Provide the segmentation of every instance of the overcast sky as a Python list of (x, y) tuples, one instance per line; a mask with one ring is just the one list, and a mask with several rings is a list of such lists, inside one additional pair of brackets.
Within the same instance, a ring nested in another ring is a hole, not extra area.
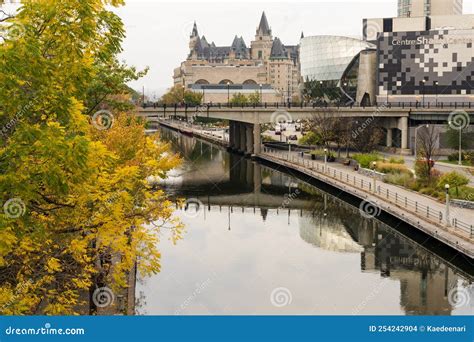
[[(124, 50), (122, 57), (128, 64), (143, 68), (148, 65), (150, 69), (148, 76), (130, 85), (140, 91), (144, 85), (146, 95), (152, 98), (160, 96), (166, 89), (172, 86), (172, 72), (187, 57), (189, 37), (195, 19), (197, 23), (199, 34), (204, 34), (209, 42), (213, 41), (218, 45), (230, 45), (235, 35), (242, 36), (248, 47), (253, 38), (263, 10), (265, 11), (274, 36), (279, 37), (284, 44), (293, 45), (298, 44), (302, 30), (306, 36), (325, 34), (359, 37), (362, 35), (362, 19), (373, 17), (393, 17), (397, 15), (397, 0), (347, 0), (279, 1), (222, 0), (217, 2), (182, 1), (129, 0), (126, 5), (116, 11), (123, 19), (127, 33), (123, 46)], [(474, 0), (464, 0), (464, 14), (473, 13)]]

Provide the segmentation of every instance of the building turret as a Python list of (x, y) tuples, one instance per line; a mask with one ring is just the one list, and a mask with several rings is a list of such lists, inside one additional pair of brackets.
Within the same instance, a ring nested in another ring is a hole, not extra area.
[(265, 12), (262, 13), (259, 25), (256, 30), (255, 40), (251, 42), (251, 55), (252, 59), (260, 60), (264, 60), (269, 57), (272, 44), (272, 32), (268, 23), (267, 18)]
[(189, 47), (191, 51), (194, 50), (195, 46), (199, 39), (199, 35), (196, 22), (194, 22), (193, 29), (191, 33), (190, 38)]
[(261, 18), (260, 23), (256, 31), (256, 35), (259, 36), (271, 36), (271, 30), (268, 23), (265, 13), (266, 12), (263, 12)]

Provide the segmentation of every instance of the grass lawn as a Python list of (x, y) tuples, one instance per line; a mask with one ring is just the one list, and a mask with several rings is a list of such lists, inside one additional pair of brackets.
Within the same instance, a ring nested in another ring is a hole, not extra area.
[[(447, 160), (439, 160), (439, 162), (447, 163), (455, 165), (458, 165), (458, 161), (457, 160), (455, 161), (450, 161), (446, 159)], [(474, 166), (474, 165), (472, 165), (470, 161), (468, 161), (464, 160), (463, 162), (462, 160), (462, 165), (467, 166)]]

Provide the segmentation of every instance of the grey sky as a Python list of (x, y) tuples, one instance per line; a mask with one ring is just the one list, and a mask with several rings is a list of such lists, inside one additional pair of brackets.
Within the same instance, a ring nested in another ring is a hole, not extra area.
[[(396, 0), (377, 0), (295, 1), (277, 2), (273, 1), (223, 0), (218, 2), (178, 1), (128, 0), (126, 5), (116, 11), (123, 19), (127, 32), (127, 37), (123, 45), (124, 51), (121, 57), (129, 64), (142, 68), (149, 66), (150, 70), (147, 76), (139, 81), (132, 83), (131, 86), (138, 90), (144, 86), (146, 95), (159, 97), (167, 88), (172, 86), (172, 71), (187, 57), (189, 37), (194, 20), (196, 20), (200, 36), (204, 34), (209, 42), (213, 41), (218, 45), (230, 45), (235, 34), (242, 35), (248, 47), (253, 38), (263, 9), (265, 10), (273, 35), (279, 37), (284, 43), (293, 45), (298, 43), (302, 30), (305, 35), (328, 34), (353, 36), (359, 38), (362, 34), (362, 19), (373, 17), (396, 17)], [(464, 14), (473, 13), (474, 0), (464, 0)]]

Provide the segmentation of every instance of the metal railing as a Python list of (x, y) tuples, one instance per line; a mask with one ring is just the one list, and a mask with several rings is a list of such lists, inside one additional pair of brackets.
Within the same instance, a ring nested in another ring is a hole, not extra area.
[(474, 225), (462, 221), (457, 218), (450, 218), (450, 225), (446, 225), (444, 212), (437, 209), (423, 204), (410, 198), (405, 195), (401, 195), (394, 191), (382, 185), (378, 185), (380, 179), (374, 183), (374, 180), (360, 177), (345, 172), (297, 155), (291, 154), (287, 151), (277, 150), (271, 149), (267, 147), (263, 147), (263, 151), (269, 155), (307, 168), (311, 171), (319, 173), (331, 178), (340, 182), (362, 190), (376, 196), (385, 201), (393, 204), (419, 217), (436, 224), (444, 226), (445, 229), (463, 232), (470, 238), (474, 239)]
[(298, 108), (314, 108), (372, 108), (423, 109), (443, 109), (474, 108), (474, 102), (466, 101), (460, 102), (445, 102), (433, 103), (411, 102), (395, 102), (375, 103), (372, 105), (367, 105), (355, 102), (356, 103), (336, 103), (296, 102), (265, 102), (240, 104), (226, 103), (214, 103), (194, 104), (178, 103), (169, 105), (157, 103), (147, 103), (140, 106), (143, 108), (151, 108), (165, 110), (182, 109), (199, 111), (198, 110), (204, 111), (213, 108), (257, 108), (270, 109), (287, 108), (285, 109)]
[[(225, 132), (225, 128), (209, 127), (204, 127), (200, 125), (192, 124), (188, 122), (183, 121), (171, 120), (166, 120), (167, 124), (177, 129), (181, 129), (186, 128), (191, 129), (195, 133), (207, 136), (219, 140), (223, 142), (229, 142), (229, 134)], [(218, 131), (223, 131), (221, 135), (214, 133)]]

